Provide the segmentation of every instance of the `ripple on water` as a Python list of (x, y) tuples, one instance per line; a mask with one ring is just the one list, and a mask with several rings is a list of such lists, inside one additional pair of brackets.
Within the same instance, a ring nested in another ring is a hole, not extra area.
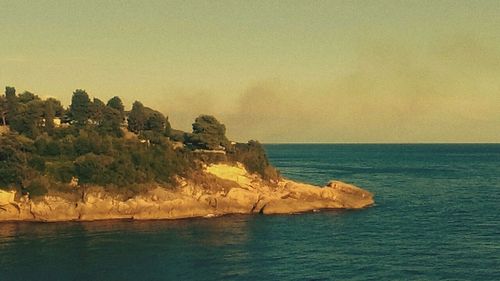
[(376, 207), (358, 211), (322, 211), (317, 213), (283, 216), (228, 216), (210, 219), (194, 219), (171, 221), (115, 221), (80, 223), (0, 223), (0, 280), (282, 280), (500, 280), (500, 145), (480, 146), (370, 145), (266, 145), (271, 160), (285, 175), (299, 180), (322, 184), (333, 178), (354, 183), (375, 192)]

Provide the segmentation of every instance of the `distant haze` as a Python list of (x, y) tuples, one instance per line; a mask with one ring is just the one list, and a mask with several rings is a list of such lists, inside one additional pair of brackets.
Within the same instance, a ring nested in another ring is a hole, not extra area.
[(226, 124), (229, 138), (237, 140), (259, 139), (264, 142), (500, 142), (500, 1), (160, 1), (138, 1), (127, 3), (116, 1), (14, 1), (0, 0), (1, 13), (0, 20), (0, 86), (15, 86), (18, 92), (29, 90), (43, 97), (54, 96), (68, 106), (73, 89), (84, 88), (90, 95), (105, 99), (119, 95), (129, 107), (135, 99), (168, 115), (173, 126), (188, 131), (195, 117), (200, 113), (212, 114)]

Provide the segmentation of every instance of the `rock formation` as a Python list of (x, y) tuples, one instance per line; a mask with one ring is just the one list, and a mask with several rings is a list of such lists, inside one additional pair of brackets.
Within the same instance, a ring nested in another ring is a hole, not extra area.
[(324, 188), (283, 179), (279, 182), (271, 183), (262, 180), (259, 176), (250, 174), (240, 165), (233, 166), (222, 164), (206, 166), (202, 176), (213, 179), (202, 184), (182, 179), (178, 179), (179, 185), (175, 188), (169, 189), (158, 187), (142, 194), (129, 198), (107, 192), (100, 188), (87, 188), (80, 198), (76, 199), (59, 195), (48, 195), (31, 200), (26, 196), (19, 196), (14, 192), (0, 191), (0, 221), (83, 221), (113, 219), (172, 219), (196, 217), (210, 217), (228, 214), (250, 214), (254, 213), (273, 214), (285, 214), (325, 209), (358, 209), (372, 205), (374, 201), (371, 193), (352, 185), (337, 181), (331, 181)]

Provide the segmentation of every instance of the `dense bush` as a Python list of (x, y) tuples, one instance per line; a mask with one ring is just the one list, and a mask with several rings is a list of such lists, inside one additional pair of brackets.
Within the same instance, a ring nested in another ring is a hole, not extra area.
[(270, 165), (264, 149), (262, 145), (257, 141), (249, 141), (247, 144), (239, 143), (234, 146), (233, 152), (228, 154), (229, 158), (233, 161), (237, 161), (243, 163), (248, 171), (254, 173), (260, 174), (264, 179), (271, 180), (277, 180), (280, 176), (278, 171), (274, 167)]
[[(7, 86), (5, 96), (0, 96), (0, 125), (10, 125), (12, 133), (0, 136), (0, 188), (23, 190), (33, 196), (39, 196), (57, 188), (57, 192), (74, 190), (68, 185), (76, 177), (80, 185), (98, 185), (110, 190), (120, 190), (124, 193), (144, 190), (145, 187), (160, 184), (171, 186), (176, 176), (193, 177), (198, 174), (202, 163), (231, 162), (238, 161), (243, 163), (250, 172), (260, 174), (266, 179), (277, 179), (279, 176), (276, 170), (269, 164), (263, 148), (258, 142), (252, 141), (247, 144), (231, 145), (225, 135), (226, 127), (212, 116), (202, 115), (195, 119), (192, 133), (172, 129), (168, 120), (162, 113), (144, 106), (139, 102), (134, 103), (131, 111), (127, 113), (120, 98), (115, 96), (105, 104), (97, 98), (91, 99), (83, 89), (74, 91), (69, 109), (64, 109), (59, 101), (52, 98), (43, 100), (33, 93), (27, 92), (17, 95), (14, 88)], [(56, 126), (55, 118), (60, 118), (63, 122), (63, 126)], [(126, 125), (131, 133), (125, 136)], [(217, 153), (204, 153), (215, 149)]]
[(48, 193), (50, 186), (48, 178), (42, 176), (38, 176), (32, 179), (31, 179), (27, 185), (24, 189), (25, 192), (28, 192), (29, 196), (33, 198), (33, 197), (42, 196)]
[(0, 135), (0, 188), (7, 188), (13, 186), (20, 187), (23, 181), (27, 176), (29, 168), (27, 164), (29, 152), (33, 150), (32, 142), (27, 138), (11, 134), (9, 135)]
[(69, 183), (75, 174), (75, 170), (73, 161), (56, 161), (58, 162), (54, 162), (47, 164), (46, 162), (46, 170), (48, 175), (53, 178), (57, 181), (61, 183)]
[(213, 149), (224, 149), (229, 146), (229, 142), (225, 135), (226, 131), (226, 127), (218, 121), (215, 117), (208, 115), (201, 115), (196, 118), (194, 123), (192, 125), (193, 129), (193, 133), (189, 135), (189, 142), (196, 147), (199, 148), (212, 150)]

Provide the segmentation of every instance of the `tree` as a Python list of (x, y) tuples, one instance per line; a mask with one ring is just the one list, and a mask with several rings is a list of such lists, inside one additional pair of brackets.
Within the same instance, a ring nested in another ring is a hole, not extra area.
[(0, 111), (1, 125), (7, 125), (7, 119), (8, 107), (7, 100), (5, 96), (0, 96)]
[(165, 124), (164, 135), (168, 137), (170, 137), (172, 130), (172, 128), (168, 118), (168, 115), (165, 119)]
[(61, 151), (59, 146), (59, 142), (54, 140), (46, 134), (42, 134), (35, 140), (34, 145), (36, 149), (36, 153), (42, 156), (59, 156)]
[(271, 180), (277, 180), (280, 178), (279, 171), (274, 168), (269, 162), (263, 146), (257, 141), (251, 140), (247, 144), (241, 143), (236, 144), (232, 152), (228, 154), (229, 158), (233, 161), (243, 163), (247, 170), (252, 173), (257, 173), (261, 175), (264, 179)]
[(6, 113), (5, 115), (7, 123), (11, 124), (11, 121), (15, 119), (17, 112), (18, 103), (16, 93), (16, 89), (13, 87), (8, 87), (8, 85), (5, 89), (6, 109)]
[(229, 147), (229, 142), (225, 135), (226, 130), (225, 125), (221, 124), (215, 117), (208, 115), (201, 115), (195, 119), (195, 123), (192, 124), (193, 132), (191, 136), (189, 141), (194, 145), (200, 148), (207, 149), (217, 149), (221, 147)]
[(124, 110), (124, 106), (122, 100), (117, 96), (116, 96), (112, 98), (107, 102), (107, 106), (116, 110), (120, 113), (120, 115), (124, 121), (125, 116)]
[(171, 128), (169, 131), (169, 135), (170, 139), (176, 142), (179, 142), (186, 143), (188, 139), (188, 136), (192, 134), (188, 133), (187, 133), (181, 130), (179, 130)]
[(48, 179), (48, 178), (41, 176), (36, 176), (29, 181), (25, 181), (28, 183), (24, 186), (24, 191), (28, 192), (30, 198), (46, 195), (51, 184), (50, 183)]
[[(276, 173), (268, 163), (263, 148), (257, 143), (250, 143), (236, 148), (228, 143), (225, 126), (212, 116), (204, 115), (197, 117), (193, 125), (193, 134), (171, 129), (168, 118), (160, 112), (144, 106), (138, 101), (134, 103), (128, 118), (130, 130), (140, 134), (136, 137), (123, 137), (122, 126), (124, 110), (120, 97), (113, 97), (106, 104), (96, 98), (91, 101), (85, 90), (76, 90), (73, 94), (70, 106), (66, 112), (58, 100), (51, 98), (43, 100), (33, 93), (27, 92), (17, 95), (14, 87), (6, 87), (5, 95), (0, 96), (0, 124), (9, 124), (13, 132), (0, 135), (0, 187), (17, 188), (32, 195), (41, 195), (55, 188), (71, 192), (65, 188), (74, 176), (78, 176), (82, 184), (102, 185), (104, 188), (123, 187), (125, 191), (140, 190), (134, 187), (147, 183), (149, 187), (156, 183), (173, 183), (176, 175), (189, 178), (194, 169), (199, 168), (201, 161), (214, 161), (231, 159), (242, 162), (252, 171), (258, 172), (270, 178), (274, 178)], [(226, 155), (216, 154), (221, 158), (204, 157), (205, 153), (200, 154), (184, 149), (179, 149), (167, 137), (177, 141), (194, 144), (192, 147), (208, 149), (226, 149)], [(55, 128), (53, 120), (59, 116), (64, 117), (69, 125)]]
[(95, 124), (99, 125), (102, 121), (104, 117), (103, 117), (106, 106), (100, 99), (94, 97), (93, 101), (90, 106), (89, 110), (90, 112), (89, 117)]
[(5, 89), (5, 95), (8, 101), (11, 102), (17, 99), (16, 94), (16, 89), (13, 87), (9, 87), (8, 85)]
[(128, 130), (137, 134), (138, 133), (145, 129), (144, 128), (146, 120), (146, 116), (144, 111), (144, 107), (142, 103), (136, 100), (133, 104), (132, 109), (129, 114), (127, 119), (128, 123)]
[(89, 153), (84, 155), (77, 158), (74, 163), (75, 167), (75, 171), (80, 183), (87, 184), (106, 184), (105, 179), (107, 176), (106, 174), (107, 166), (111, 164), (113, 160), (112, 158), (108, 156), (96, 155), (92, 153)]
[(0, 135), (0, 188), (12, 186), (22, 186), (22, 181), (28, 177), (28, 164), (27, 166), (28, 153), (33, 150), (33, 142), (27, 138), (22, 136), (17, 136), (10, 134), (12, 135)]
[(36, 95), (30, 92), (26, 91), (18, 95), (18, 102), (26, 104), (32, 101), (36, 100), (40, 100), (40, 98)]
[(34, 138), (39, 135), (40, 131), (44, 124), (43, 120), (44, 112), (44, 102), (40, 100), (35, 99), (27, 103), (21, 103), (17, 106), (15, 118), (11, 118), (9, 121), (11, 128), (16, 131), (29, 137)]
[(52, 134), (54, 129), (54, 122), (55, 112), (54, 105), (51, 101), (50, 103), (48, 100), (44, 102), (44, 109), (43, 113), (44, 123), (44, 128), (47, 133)]
[(70, 119), (74, 122), (75, 125), (82, 127), (87, 124), (90, 117), (90, 110), (91, 102), (89, 97), (85, 90), (77, 89), (73, 94), (71, 104), (69, 110)]
[(153, 110), (149, 108), (145, 108), (146, 118), (146, 120), (144, 128), (146, 130), (150, 130), (156, 133), (163, 133), (165, 129), (166, 123), (167, 120), (163, 114), (157, 111)]
[(98, 126), (99, 130), (102, 134), (110, 134), (116, 137), (120, 137), (124, 134), (121, 130), (121, 126), (123, 118), (119, 111), (113, 108), (106, 106), (103, 111), (103, 116), (102, 120), (99, 124)]
[(54, 111), (55, 118), (56, 117), (62, 117), (62, 114), (63, 116), (65, 110), (60, 101), (54, 98), (47, 98), (45, 101), (46, 104), (50, 104), (50, 105)]

